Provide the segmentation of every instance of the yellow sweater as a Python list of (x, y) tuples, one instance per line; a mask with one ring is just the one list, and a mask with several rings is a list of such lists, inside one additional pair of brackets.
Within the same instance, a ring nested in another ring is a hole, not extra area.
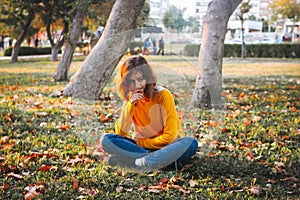
[(181, 126), (181, 123), (177, 115), (173, 97), (171, 93), (166, 89), (162, 87), (158, 87), (158, 95), (154, 99), (150, 101), (144, 100), (140, 100), (134, 105), (129, 101), (124, 103), (122, 110), (121, 116), (117, 121), (115, 125), (115, 132), (123, 137), (128, 136), (132, 123), (134, 124), (134, 128), (135, 134), (133, 137), (137, 142), (138, 145), (144, 148), (153, 149), (159, 149), (163, 147), (172, 142), (179, 137), (183, 137), (184, 133)]

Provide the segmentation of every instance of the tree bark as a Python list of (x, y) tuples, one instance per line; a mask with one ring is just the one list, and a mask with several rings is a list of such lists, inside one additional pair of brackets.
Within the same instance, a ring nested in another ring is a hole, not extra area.
[(81, 30), (84, 18), (86, 14), (87, 10), (86, 4), (83, 1), (79, 1), (77, 10), (73, 23), (72, 29), (70, 33), (70, 37), (65, 49), (64, 54), (63, 52), (62, 58), (58, 66), (57, 71), (54, 77), (54, 80), (59, 81), (65, 81), (68, 79), (68, 75), (71, 63), (73, 58), (73, 54), (76, 48), (81, 35)]
[(29, 15), (26, 23), (24, 26), (23, 30), (20, 34), (15, 44), (14, 45), (12, 52), (11, 62), (14, 63), (12, 62), (16, 62), (18, 61), (18, 57), (21, 47), (21, 45), (25, 38), (28, 30), (33, 19), (34, 19), (34, 15), (32, 14), (33, 15)]
[(134, 35), (134, 28), (136, 20), (144, 4), (145, 0), (117, 0), (114, 5), (111, 12), (104, 31), (100, 39), (82, 64), (80, 68), (77, 72), (71, 79), (69, 83), (65, 88), (63, 92), (64, 96), (71, 96), (88, 100), (94, 100), (98, 98), (102, 90), (112, 74), (115, 68), (126, 51), (129, 43)]
[(201, 48), (199, 53), (198, 64), (198, 70), (197, 77), (195, 87), (193, 93), (191, 102), (191, 106), (196, 107), (208, 109), (214, 108), (219, 109), (223, 106), (222, 101), (221, 92), (222, 94), (222, 61), (224, 45), (224, 41), (227, 28), (227, 25), (229, 18), (242, 0), (214, 0), (210, 2), (203, 24), (203, 32)]
[(53, 37), (52, 38), (51, 25), (51, 21), (49, 21), (46, 26), (46, 30), (48, 38), (52, 47), (51, 52), (51, 61), (57, 61), (58, 54), (60, 49), (61, 49), (64, 44), (65, 39), (65, 35), (67, 34), (69, 30), (68, 26), (69, 26), (68, 22), (64, 21), (64, 27), (60, 35), (59, 39), (58, 39), (55, 44)]

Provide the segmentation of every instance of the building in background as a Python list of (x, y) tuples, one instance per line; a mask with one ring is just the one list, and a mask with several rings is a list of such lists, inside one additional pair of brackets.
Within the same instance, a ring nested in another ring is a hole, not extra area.
[(164, 26), (162, 22), (163, 16), (164, 14), (169, 8), (170, 7), (169, 0), (147, 0), (148, 4), (149, 2), (150, 7), (149, 20), (149, 24), (147, 25), (155, 26), (159, 27), (164, 28)]
[[(203, 23), (207, 10), (209, 3), (213, 0), (188, 0), (188, 2), (177, 0), (147, 0), (150, 6), (149, 23), (148, 25), (153, 26), (161, 27), (163, 32), (167, 32), (163, 25), (162, 21), (164, 14), (169, 8), (171, 5), (175, 5), (176, 7), (181, 9), (187, 7), (187, 10), (185, 14), (186, 18), (191, 16), (196, 18), (199, 22), (200, 28), (200, 35), (201, 35)], [(251, 10), (244, 16), (254, 16), (257, 20), (246, 20), (244, 24), (244, 30), (245, 34), (251, 33), (253, 36), (250, 37), (266, 37), (267, 32), (262, 32), (262, 28), (263, 24), (262, 20), (267, 21), (271, 20), (271, 12), (270, 5), (274, 0), (250, 0), (250, 3), (252, 6)], [(287, 33), (291, 31), (291, 27), (296, 25), (295, 30), (296, 34), (300, 32), (300, 22), (294, 24), (288, 20), (283, 21), (278, 21), (271, 25), (276, 29), (276, 33), (269, 33), (270, 37), (278, 38), (283, 34)], [(235, 13), (233, 13), (229, 20), (228, 25), (228, 33), (226, 36), (226, 40), (229, 40), (233, 38), (239, 38), (241, 34), (241, 23), (236, 17)], [(270, 25), (269, 30), (270, 32)], [(253, 38), (250, 39), (253, 40)]]

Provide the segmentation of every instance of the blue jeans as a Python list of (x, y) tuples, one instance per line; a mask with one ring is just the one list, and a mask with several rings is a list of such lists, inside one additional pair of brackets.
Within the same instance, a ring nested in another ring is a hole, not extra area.
[(110, 154), (118, 154), (124, 158), (128, 157), (126, 158), (136, 159), (144, 157), (146, 163), (146, 167), (153, 168), (151, 169), (158, 168), (162, 168), (167, 166), (175, 162), (179, 162), (183, 165), (187, 163), (191, 156), (195, 155), (198, 145), (197, 140), (191, 137), (186, 137), (180, 138), (164, 147), (160, 149), (156, 150), (146, 149), (141, 147), (137, 145), (135, 141), (129, 138), (123, 137), (117, 134), (104, 134), (101, 138), (100, 143), (104, 151)]

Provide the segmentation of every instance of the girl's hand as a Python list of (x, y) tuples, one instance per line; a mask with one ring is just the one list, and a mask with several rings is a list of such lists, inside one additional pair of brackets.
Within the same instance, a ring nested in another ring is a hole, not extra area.
[(136, 93), (132, 93), (131, 95), (130, 102), (134, 105), (135, 105), (137, 101), (143, 99), (144, 97), (143, 93), (142, 92), (138, 92)]

